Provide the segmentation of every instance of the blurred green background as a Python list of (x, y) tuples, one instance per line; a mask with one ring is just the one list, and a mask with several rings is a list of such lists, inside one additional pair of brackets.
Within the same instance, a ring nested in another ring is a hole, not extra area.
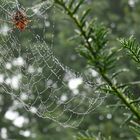
[[(125, 119), (124, 109), (115, 105), (118, 100), (112, 96), (108, 97), (101, 106), (86, 116), (78, 128), (65, 128), (54, 122), (48, 119), (43, 119), (32, 113), (25, 110), (23, 107), (17, 108), (14, 107), (16, 104), (13, 97), (6, 93), (1, 86), (0, 89), (0, 140), (8, 139), (25, 140), (75, 140), (77, 135), (80, 133), (85, 133), (85, 131), (96, 136), (101, 132), (104, 137), (108, 140), (110, 136), (114, 140), (135, 140), (136, 138), (130, 130), (127, 125), (122, 125)], [(76, 49), (78, 45), (76, 41), (71, 40), (74, 34), (75, 25), (73, 25), (72, 21), (62, 12), (61, 8), (54, 4), (54, 6), (49, 9), (44, 13), (40, 15), (34, 15), (31, 19), (32, 21), (29, 25), (28, 29), (24, 32), (20, 32), (15, 29), (14, 28), (11, 36), (15, 36), (18, 37), (18, 41), (24, 46), (29, 47), (35, 44), (34, 38), (36, 34), (40, 35), (41, 39), (47, 42), (48, 46), (52, 46), (53, 51), (58, 60), (75, 71), (80, 72), (86, 72), (86, 61), (78, 55)], [(140, 10), (140, 1), (136, 0), (86, 0), (86, 1), (82, 8), (84, 9), (91, 8), (91, 10), (89, 18), (97, 18), (99, 22), (102, 22), (110, 29), (112, 33), (110, 37), (111, 42), (109, 43), (113, 46), (120, 47), (116, 42), (117, 37), (127, 37), (134, 34), (139, 41), (140, 35), (139, 27), (140, 23), (140, 17), (139, 19)], [(133, 67), (130, 62), (127, 61), (128, 58), (124, 56), (124, 61), (122, 62), (120, 67), (127, 67), (132, 69), (134, 71), (129, 73), (129, 77), (124, 74), (121, 78), (119, 82), (138, 80), (139, 76), (137, 72)], [(41, 1), (35, 0), (27, 1), (19, 0), (20, 4), (25, 8), (33, 6)], [(3, 38), (7, 38), (7, 35), (3, 35), (3, 31), (5, 23), (1, 23), (0, 27), (1, 35), (0, 44), (4, 46), (3, 42)], [(13, 111), (10, 115), (10, 111), (13, 106), (14, 110), (14, 116), (21, 116), (14, 119), (12, 119)], [(0, 17), (1, 19), (5, 19), (4, 12), (2, 8), (0, 11), (2, 13)], [(18, 53), (19, 46), (13, 49), (15, 55), (16, 57), (16, 52)], [(2, 78), (2, 74), (5, 70), (1, 68), (0, 78)], [(139, 88), (137, 87), (133, 90), (138, 94)], [(12, 44), (10, 42), (6, 42), (8, 47)], [(1, 52), (1, 57), (3, 57), (5, 52)], [(0, 2), (2, 5), (5, 1), (0, 0)], [(10, 56), (11, 49), (7, 50)], [(11, 118), (6, 117), (8, 113)], [(10, 28), (13, 28), (12, 25), (9, 25)], [(18, 124), (23, 121), (22, 125)], [(54, 34), (53, 41), (52, 38), (53, 33)], [(22, 119), (24, 115), (26, 119)], [(29, 45), (28, 40), (31, 40)], [(41, 87), (39, 84), (38, 86), (40, 89)], [(51, 25), (47, 27), (45, 25)], [(6, 21), (8, 17), (7, 15)], [(9, 75), (10, 78), (10, 72)], [(86, 101), (85, 104), (86, 107)]]

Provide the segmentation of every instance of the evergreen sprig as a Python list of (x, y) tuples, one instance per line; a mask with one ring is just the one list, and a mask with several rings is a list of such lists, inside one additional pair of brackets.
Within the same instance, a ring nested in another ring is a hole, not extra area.
[(122, 45), (123, 48), (127, 49), (128, 54), (129, 54), (134, 61), (140, 64), (140, 45), (132, 35), (129, 39), (120, 39), (120, 41)]
[[(123, 88), (121, 88), (117, 85), (121, 85), (118, 83), (113, 81), (112, 77), (116, 77), (120, 72), (121, 70), (111, 74), (110, 76), (110, 71), (114, 68), (119, 57), (117, 54), (119, 50), (115, 48), (112, 48), (108, 46), (108, 31), (103, 24), (99, 24), (95, 19), (87, 18), (90, 16), (88, 16), (90, 11), (89, 9), (85, 10), (81, 15), (81, 13), (80, 9), (85, 0), (81, 0), (77, 1), (73, 0), (66, 1), (68, 0), (55, 0), (55, 3), (62, 7), (64, 11), (71, 18), (75, 24), (77, 29), (76, 30), (77, 35), (78, 35), (81, 42), (78, 49), (80, 54), (87, 59), (90, 66), (92, 68), (96, 69), (106, 84), (102, 89), (106, 92), (110, 92), (119, 98), (123, 103), (131, 112), (134, 116), (136, 116), (139, 121), (140, 119), (140, 112), (138, 108), (139, 107), (132, 103), (134, 101), (129, 97), (128, 97), (125, 89), (128, 87), (124, 86)], [(139, 45), (133, 38), (131, 38), (127, 40), (120, 40), (123, 46), (123, 47), (128, 49), (128, 51), (134, 60), (139, 63), (140, 62), (140, 58), (139, 56), (140, 52)]]
[(111, 136), (110, 135), (107, 139), (102, 135), (103, 134), (99, 132), (98, 135), (99, 136), (94, 136), (93, 134), (89, 134), (89, 132), (83, 132), (85, 133), (80, 133), (76, 136), (76, 140), (111, 140)]

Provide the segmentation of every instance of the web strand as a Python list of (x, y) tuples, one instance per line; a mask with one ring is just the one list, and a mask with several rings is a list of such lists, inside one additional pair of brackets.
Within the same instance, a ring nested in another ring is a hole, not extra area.
[[(40, 35), (34, 30), (30, 32), (31, 38), (27, 38), (20, 33), (16, 35), (16, 31), (5, 36), (1, 34), (0, 37), (0, 52), (1, 76), (5, 77), (1, 84), (2, 90), (4, 90), (6, 94), (10, 94), (13, 100), (18, 100), (23, 106), (26, 110), (40, 117), (45, 119), (47, 118), (65, 127), (78, 127), (88, 113), (92, 112), (100, 106), (106, 97), (102, 97), (95, 89), (97, 86), (96, 84), (83, 74), (79, 72), (75, 72), (60, 62), (52, 51), (52, 47), (54, 43), (54, 31), (51, 30), (50, 31), (52, 39), (49, 45), (46, 40), (42, 39)], [(69, 86), (69, 81), (72, 79), (80, 79), (81, 83), (79, 84), (80, 88), (77, 88), (74, 92)], [(30, 8), (32, 10), (38, 7), (39, 14), (43, 16), (47, 9), (43, 9), (44, 3), (42, 3)], [(13, 4), (13, 8), (9, 8), (8, 2), (2, 4), (3, 9), (9, 12), (16, 6), (17, 1)], [(53, 9), (52, 5), (52, 1), (47, 0), (47, 4), (49, 4), (48, 10), (50, 8)], [(54, 30), (54, 22), (51, 27)], [(22, 41), (22, 40), (26, 40), (26, 43)]]

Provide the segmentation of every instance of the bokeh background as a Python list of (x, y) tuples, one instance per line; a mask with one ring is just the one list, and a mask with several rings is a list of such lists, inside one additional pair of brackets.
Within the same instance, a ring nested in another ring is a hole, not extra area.
[[(108, 96), (101, 105), (92, 112), (88, 114), (77, 128), (66, 128), (51, 120), (42, 118), (31, 112), (29, 112), (24, 108), (20, 102), (16, 101), (16, 99), (10, 95), (5, 93), (7, 92), (0, 85), (0, 140), (6, 140), (10, 139), (21, 140), (53, 140), (57, 139), (62, 140), (75, 140), (78, 133), (85, 133), (86, 130), (90, 134), (97, 135), (101, 132), (103, 136), (108, 140), (110, 136), (114, 140), (135, 140), (136, 138), (131, 131), (126, 125), (122, 125), (125, 119), (124, 109), (120, 107), (115, 104), (119, 101), (112, 96)], [(86, 66), (86, 62), (84, 58), (80, 57), (76, 49), (78, 45), (76, 41), (71, 39), (73, 38), (75, 26), (71, 20), (62, 12), (61, 8), (54, 3), (52, 7), (42, 14), (41, 15), (37, 14), (30, 18), (32, 21), (29, 26), (25, 32), (21, 32), (16, 29), (12, 29), (13, 26), (5, 22), (0, 22), (0, 37), (1, 35), (0, 43), (2, 47), (3, 42), (3, 38), (7, 38), (9, 34), (8, 29), (13, 30), (12, 33), (10, 31), (11, 36), (17, 36), (20, 44), (21, 44), (27, 48), (33, 45), (35, 37), (38, 33), (41, 39), (42, 40), (46, 41), (53, 51), (56, 58), (62, 63), (77, 72), (86, 73), (88, 69)], [(136, 0), (92, 0), (86, 0), (82, 8), (84, 9), (91, 8), (91, 10), (89, 18), (97, 18), (98, 22), (102, 22), (109, 28), (111, 32), (110, 39), (110, 45), (118, 47), (121, 45), (115, 40), (120, 37), (127, 37), (133, 34), (139, 41), (140, 35), (139, 27), (140, 23), (139, 15), (140, 11), (140, 1)], [(138, 72), (136, 71), (131, 63), (127, 61), (128, 57), (124, 56), (123, 62), (119, 62), (121, 63), (120, 67), (125, 67), (130, 68), (134, 71), (126, 74), (122, 74), (120, 82), (131, 81), (137, 81), (139, 77)], [(19, 0), (19, 3), (25, 8), (33, 6), (41, 1), (36, 0), (26, 1)], [(2, 86), (4, 79), (3, 74), (5, 71), (1, 64), (0, 77), (0, 83)], [(8, 15), (7, 17), (3, 16), (5, 12), (3, 9), (0, 10), (1, 14), (0, 19), (8, 20)], [(22, 64), (22, 59), (18, 57), (12, 62), (16, 64)], [(17, 53), (19, 48), (18, 44), (13, 50), (16, 57), (16, 51)], [(139, 87), (135, 87), (134, 90), (138, 97)], [(11, 46), (11, 42), (5, 42), (7, 43), (6, 47)], [(11, 52), (11, 48), (5, 50), (9, 51), (9, 56)], [(1, 52), (1, 60), (5, 52)], [(6, 68), (8, 69), (12, 66), (7, 64)], [(9, 77), (13, 75), (9, 71)], [(3, 4), (3, 0), (0, 0), (0, 3)], [(12, 87), (16, 87), (15, 83)], [(39, 85), (38, 86), (40, 88), (44, 88)], [(64, 75), (61, 72), (60, 75)], [(89, 91), (87, 88), (87, 94)], [(15, 82), (16, 77), (13, 81)], [(72, 119), (75, 120), (74, 116)], [(30, 40), (30, 43), (27, 41)], [(92, 94), (92, 90), (90, 94)], [(86, 101), (85, 104), (86, 107)]]

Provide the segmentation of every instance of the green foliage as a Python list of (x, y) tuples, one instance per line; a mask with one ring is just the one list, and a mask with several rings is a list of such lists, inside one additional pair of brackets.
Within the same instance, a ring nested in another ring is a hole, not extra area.
[(130, 56), (133, 60), (139, 64), (140, 64), (140, 45), (139, 44), (133, 36), (128, 39), (120, 39), (120, 41), (122, 45), (123, 48), (127, 49), (127, 51)]
[[(69, 3), (62, 0), (56, 0), (56, 4), (57, 3), (64, 8), (64, 9), (70, 17), (73, 20), (77, 27), (79, 38), (81, 38), (81, 44), (80, 46), (85, 49), (81, 49), (80, 47), (80, 54), (86, 58), (87, 59), (88, 59), (90, 66), (95, 68), (101, 76), (103, 79), (110, 87), (116, 96), (131, 110), (133, 114), (137, 116), (138, 119), (140, 119), (140, 114), (135, 105), (128, 103), (132, 100), (128, 98), (130, 97), (125, 96), (125, 92), (124, 94), (121, 90), (117, 89), (116, 85), (114, 85), (113, 81), (108, 77), (107, 73), (110, 69), (114, 68), (115, 64), (115, 60), (117, 60), (117, 58), (115, 54), (116, 51), (110, 51), (108, 46), (107, 45), (108, 38), (107, 37), (107, 32), (106, 28), (102, 25), (99, 24), (97, 27), (97, 24), (91, 20), (86, 23), (88, 24), (83, 24), (82, 20), (80, 19), (87, 19), (85, 16), (85, 14), (82, 14), (79, 18), (78, 14), (79, 16), (78, 10), (80, 6), (83, 1), (76, 2), (76, 5), (72, 0), (69, 5)], [(73, 8), (68, 8), (71, 7)]]
[[(112, 38), (118, 38), (114, 35), (116, 33), (118, 37), (128, 35), (133, 31), (134, 27), (138, 39), (140, 37), (139, 28), (140, 21), (139, 20), (139, 3), (134, 9), (128, 5), (128, 2), (119, 0), (115, 1), (97, 0), (92, 1), (82, 0), (54, 0), (59, 12), (56, 12), (56, 21), (57, 25), (54, 31), (57, 37), (55, 39), (55, 51), (60, 55), (63, 62), (72, 65), (78, 69), (79, 71), (84, 69), (83, 61), (77, 63), (77, 55), (73, 62), (70, 60), (74, 53), (73, 46), (79, 46), (75, 48), (86, 60), (89, 68), (97, 71), (99, 75), (97, 79), (101, 78), (102, 83), (101, 86), (97, 87), (98, 93), (110, 94), (111, 98), (107, 99), (110, 101), (105, 101), (104, 106), (102, 106), (101, 110), (97, 110), (98, 114), (90, 114), (85, 120), (82, 127), (76, 130), (74, 130), (63, 128), (50, 121), (42, 119), (28, 113), (22, 108), (16, 110), (22, 115), (27, 117), (31, 121), (22, 128), (18, 128), (12, 124), (13, 123), (4, 117), (6, 111), (11, 107), (13, 103), (12, 99), (1, 90), (0, 107), (0, 130), (5, 127), (8, 128), (8, 138), (30, 140), (36, 139), (32, 137), (27, 138), (19, 134), (21, 130), (30, 130), (37, 135), (36, 140), (42, 140), (46, 139), (51, 140), (55, 139), (68, 140), (72, 140), (74, 135), (81, 129), (92, 131), (95, 135), (92, 135), (83, 133), (76, 136), (76, 140), (111, 140), (111, 136), (113, 140), (135, 139), (140, 139), (140, 101), (138, 97), (139, 95), (134, 98), (133, 97), (135, 91), (129, 86), (137, 85), (140, 83), (136, 82), (131, 78), (132, 82), (123, 80), (122, 72), (126, 74), (124, 77), (131, 77), (131, 74), (139, 78), (134, 68), (129, 74), (126, 68), (121, 68), (120, 61), (122, 57), (121, 51), (125, 49), (130, 56), (139, 66), (140, 60), (140, 45), (133, 36), (128, 39), (123, 39), (119, 40), (122, 46), (120, 50), (119, 44), (116, 40), (112, 40)], [(63, 26), (66, 22), (59, 21), (62, 19), (61, 10), (63, 10), (69, 17), (67, 26)], [(38, 33), (41, 37), (48, 36), (47, 32), (42, 34), (42, 28), (38, 28), (34, 25)], [(106, 112), (112, 113), (112, 119), (106, 119)], [(129, 65), (129, 60), (121, 60), (124, 66)], [(107, 109), (105, 106), (114, 104), (115, 108)], [(69, 33), (73, 40), (69, 42), (66, 40)], [(28, 46), (26, 38), (21, 41)], [(103, 137), (99, 132), (101, 129), (106, 137)], [(128, 126), (135, 135), (129, 133)], [(27, 1), (22, 1), (23, 5), (29, 2)], [(106, 25), (104, 25), (99, 21), (104, 21)], [(106, 26), (111, 27), (111, 29), (106, 29)], [(75, 32), (75, 36), (72, 31), (72, 27)], [(96, 21), (95, 16), (100, 19)], [(90, 76), (93, 80), (97, 78)], [(38, 85), (41, 90), (42, 85)], [(90, 92), (94, 95), (94, 90)], [(112, 29), (113, 34), (109, 33)], [(127, 112), (126, 116), (122, 113)], [(28, 35), (31, 41), (32, 37)], [(72, 20), (75, 25), (73, 27)], [(15, 53), (17, 48), (14, 48)], [(140, 88), (138, 86), (138, 93)], [(122, 128), (119, 127), (121, 123)], [(41, 23), (40, 27), (42, 27)]]
[[(78, 50), (81, 55), (86, 58), (90, 67), (96, 69), (106, 84), (106, 86), (104, 86), (103, 90), (106, 91), (110, 92), (116, 96), (121, 100), (125, 107), (127, 107), (135, 117), (140, 121), (140, 117), (139, 106), (136, 105), (132, 103), (133, 101), (134, 100), (130, 98), (132, 97), (126, 95), (126, 91), (127, 87), (121, 88), (119, 88), (119, 84), (116, 80), (115, 84), (114, 81), (110, 78), (110, 74), (113, 78), (114, 74), (109, 72), (114, 68), (115, 68), (116, 62), (120, 57), (118, 56), (117, 52), (121, 51), (117, 48), (108, 47), (108, 42), (109, 40), (107, 34), (108, 32), (104, 25), (98, 23), (94, 20), (88, 19), (89, 9), (80, 15), (80, 6), (84, 1), (75, 2), (72, 0), (68, 2), (61, 0), (56, 0), (56, 1), (60, 6), (64, 8), (64, 10), (69, 16), (72, 19), (76, 26), (76, 32), (80, 39), (81, 39), (80, 46)], [(140, 62), (139, 53), (140, 55), (140, 50), (139, 45), (135, 40), (134, 38), (130, 38), (129, 40), (120, 40), (121, 43), (123, 47), (128, 49), (128, 51), (133, 59), (137, 62), (139, 63)], [(116, 75), (122, 71), (120, 68), (119, 72), (114, 72), (117, 73)], [(132, 119), (133, 121), (133, 117), (129, 119), (131, 120)]]
[(140, 126), (139, 122), (133, 120), (132, 122), (131, 120), (131, 126), (130, 127), (131, 129), (135, 134), (137, 136), (138, 140), (140, 139)]
[(76, 138), (76, 140), (96, 140), (96, 137), (87, 133), (86, 134), (80, 133)]
[(76, 136), (76, 140), (107, 140), (111, 140), (111, 137), (108, 137), (107, 139), (103, 136), (102, 135), (101, 133), (98, 133), (98, 136), (94, 136), (93, 134), (89, 134), (88, 132), (84, 133), (78, 133), (80, 134)]

